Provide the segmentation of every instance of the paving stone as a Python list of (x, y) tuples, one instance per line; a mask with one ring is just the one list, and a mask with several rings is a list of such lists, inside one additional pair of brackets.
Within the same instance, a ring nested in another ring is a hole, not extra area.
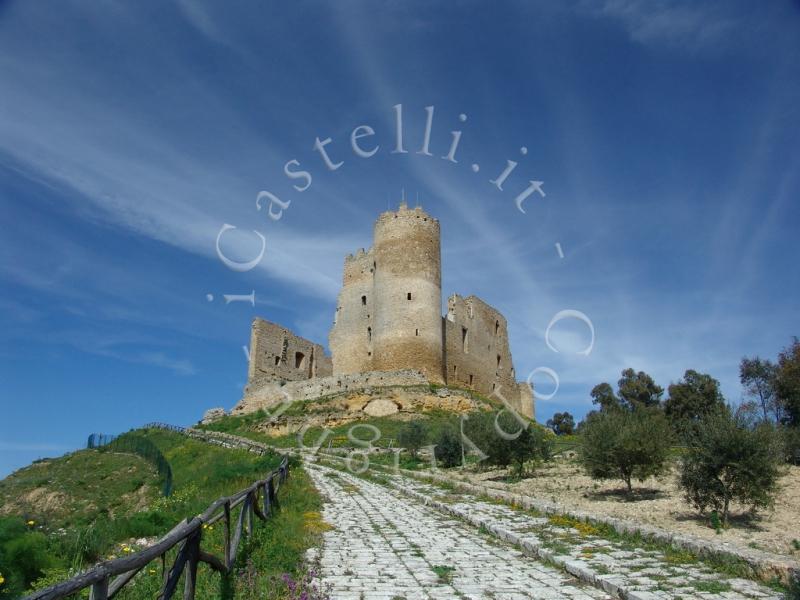
[[(735, 600), (751, 598), (781, 599), (782, 595), (752, 580), (730, 578), (715, 572), (702, 563), (678, 563), (661, 551), (650, 548), (631, 548), (629, 544), (592, 535), (591, 529), (558, 526), (549, 519), (523, 511), (400, 475), (388, 476), (387, 486), (364, 480), (342, 471), (330, 471), (318, 464), (311, 471), (321, 489), (328, 489), (331, 523), (347, 533), (330, 535), (331, 553), (338, 545), (346, 549), (348, 536), (380, 534), (378, 538), (360, 543), (360, 549), (368, 548), (368, 554), (382, 547), (394, 553), (402, 570), (397, 575), (404, 585), (421, 587), (428, 597), (438, 597), (442, 590), (471, 597), (476, 593), (472, 571), (491, 574), (492, 583), (481, 582), (483, 593), (507, 598), (511, 594), (529, 594), (522, 597), (590, 598), (615, 596), (620, 593), (631, 598), (653, 599), (714, 597)], [(526, 552), (491, 543), (475, 531), (478, 526)], [(432, 568), (438, 565), (449, 565), (455, 568), (451, 582), (441, 582)], [(591, 586), (575, 586), (568, 573), (538, 561), (539, 556), (551, 560)], [(714, 593), (703, 591), (712, 582), (728, 588)], [(413, 565), (409, 561), (409, 547), (421, 555)]]

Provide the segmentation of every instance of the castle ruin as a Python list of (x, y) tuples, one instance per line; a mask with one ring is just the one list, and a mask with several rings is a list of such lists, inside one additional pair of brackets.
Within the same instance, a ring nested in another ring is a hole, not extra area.
[(440, 223), (418, 207), (410, 210), (404, 201), (397, 210), (380, 214), (374, 226), (373, 247), (345, 257), (342, 288), (339, 294), (329, 341), (332, 356), (328, 357), (321, 346), (293, 334), (284, 327), (256, 318), (252, 325), (248, 379), (244, 397), (235, 410), (245, 412), (271, 406), (286, 400), (301, 400), (368, 387), (437, 384), (471, 389), (484, 395), (503, 399), (523, 415), (534, 418), (533, 392), (530, 384), (516, 381), (508, 340), (506, 320), (497, 310), (475, 296), (462, 297), (455, 294), (448, 299), (448, 312), (442, 317)]

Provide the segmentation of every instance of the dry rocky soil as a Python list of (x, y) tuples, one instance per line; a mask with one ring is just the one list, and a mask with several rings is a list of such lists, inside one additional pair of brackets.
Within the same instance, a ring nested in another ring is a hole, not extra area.
[(700, 516), (686, 501), (677, 484), (677, 474), (674, 470), (658, 479), (650, 478), (642, 483), (636, 482), (632, 498), (627, 498), (622, 481), (596, 482), (587, 476), (573, 459), (559, 459), (539, 468), (533, 476), (514, 483), (503, 483), (504, 473), (495, 470), (465, 474), (465, 478), (474, 483), (480, 482), (561, 504), (567, 510), (572, 508), (642, 523), (668, 530), (682, 532), (715, 541), (777, 553), (800, 560), (800, 553), (794, 544), (800, 544), (800, 466), (788, 467), (780, 482), (781, 487), (773, 509), (761, 512), (753, 516), (742, 510), (733, 515), (730, 527), (718, 534), (709, 525), (708, 518)]

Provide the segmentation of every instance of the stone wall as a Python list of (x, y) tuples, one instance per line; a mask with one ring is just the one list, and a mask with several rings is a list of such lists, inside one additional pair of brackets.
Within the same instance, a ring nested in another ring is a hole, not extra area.
[(517, 383), (508, 341), (507, 322), (501, 313), (476, 296), (462, 297), (454, 293), (448, 300), (448, 312), (443, 320), (444, 342), (444, 358), (447, 384), (471, 388), (487, 396), (502, 396), (521, 413), (533, 419), (533, 397), (530, 385)]
[(400, 370), (391, 372), (377, 371), (353, 374), (336, 375), (303, 381), (295, 381), (282, 384), (275, 382), (257, 382), (246, 387), (244, 396), (234, 408), (230, 414), (237, 415), (254, 412), (261, 409), (268, 410), (286, 401), (307, 401), (321, 397), (374, 387), (427, 385), (429, 381), (422, 372), (415, 370)]
[(332, 374), (332, 366), (330, 357), (326, 355), (322, 346), (298, 336), (280, 325), (257, 318), (252, 322), (248, 376), (248, 384), (269, 381), (297, 381), (326, 376)]

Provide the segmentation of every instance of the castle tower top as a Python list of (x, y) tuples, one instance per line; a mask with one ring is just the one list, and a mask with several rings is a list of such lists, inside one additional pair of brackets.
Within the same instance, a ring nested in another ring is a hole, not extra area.
[(396, 211), (391, 210), (381, 213), (376, 222), (376, 227), (387, 224), (387, 223), (396, 219), (401, 219), (408, 220), (419, 219), (421, 226), (431, 226), (438, 230), (439, 225), (439, 221), (425, 212), (421, 206), (417, 206), (413, 208), (409, 208), (406, 201), (402, 201)]

